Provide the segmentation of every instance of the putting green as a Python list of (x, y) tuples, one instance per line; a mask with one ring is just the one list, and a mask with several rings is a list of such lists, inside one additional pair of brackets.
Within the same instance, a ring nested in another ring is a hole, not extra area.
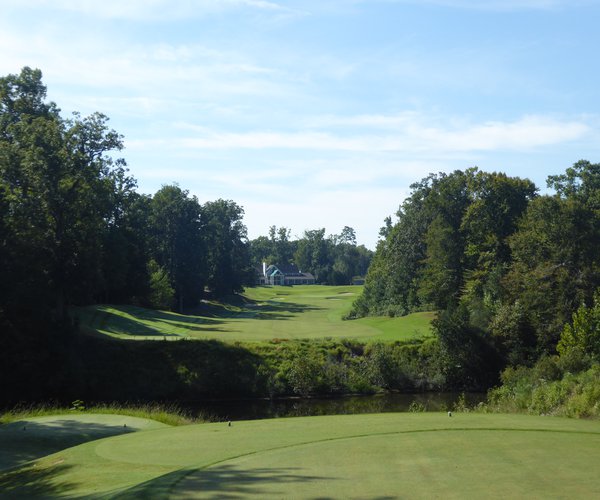
[(491, 498), (600, 498), (600, 422), (514, 415), (454, 414), (395, 414), (355, 415), (280, 419), (226, 423), (204, 424), (157, 429), (106, 438), (77, 446), (35, 461), (35, 471), (31, 465), (12, 472), (9, 478), (0, 476), (0, 487), (14, 495), (55, 497), (70, 496), (133, 498), (399, 498), (464, 497)]

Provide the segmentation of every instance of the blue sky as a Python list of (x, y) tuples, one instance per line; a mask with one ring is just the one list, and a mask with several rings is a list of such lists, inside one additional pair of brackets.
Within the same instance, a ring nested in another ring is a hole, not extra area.
[(123, 155), (142, 192), (153, 193), (165, 183), (177, 182), (203, 202), (220, 198), (231, 199), (243, 206), (250, 238), (267, 233), (269, 225), (288, 226), (297, 237), (306, 229), (326, 228), (328, 233), (339, 233), (346, 224), (355, 228), (359, 241), (374, 249), (384, 217), (393, 214), (409, 192), (409, 185), (430, 173), (475, 167), (530, 178), (543, 190), (547, 175), (560, 173), (580, 158), (600, 162), (600, 103), (599, 94), (600, 2), (589, 0), (413, 0), (79, 0), (0, 0), (0, 74), (17, 73), (25, 65), (42, 69), (49, 96), (65, 113), (101, 111), (110, 117), (111, 126), (126, 137)]

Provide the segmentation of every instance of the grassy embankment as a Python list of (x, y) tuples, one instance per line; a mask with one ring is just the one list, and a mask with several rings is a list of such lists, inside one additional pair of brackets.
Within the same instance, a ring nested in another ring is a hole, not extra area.
[(420, 338), (429, 334), (433, 313), (418, 313), (396, 318), (365, 318), (344, 322), (343, 317), (349, 310), (353, 301), (362, 290), (359, 286), (332, 287), (328, 286), (295, 286), (291, 287), (260, 287), (247, 289), (244, 295), (233, 303), (206, 302), (193, 314), (185, 315), (130, 306), (112, 306), (102, 305), (79, 308), (76, 313), (84, 329), (122, 339), (215, 339), (228, 342), (237, 341), (244, 342), (267, 341), (274, 339), (299, 339), (346, 338), (358, 341), (393, 341)]
[[(438, 389), (442, 384), (434, 346), (418, 341), (431, 336), (430, 323), (434, 313), (420, 313), (400, 318), (367, 318), (351, 321), (342, 320), (362, 287), (299, 286), (295, 287), (257, 287), (226, 302), (203, 302), (193, 314), (183, 315), (128, 306), (93, 306), (75, 310), (83, 330), (93, 335), (79, 336), (77, 379), (85, 381), (82, 387), (73, 387), (67, 397), (82, 397), (87, 400), (157, 400), (198, 399), (204, 397), (244, 397), (321, 394), (370, 393), (385, 390), (419, 391)], [(194, 340), (195, 341), (159, 343), (150, 340)], [(133, 339), (145, 342), (106, 342), (113, 339), (120, 340)]]
[[(13, 467), (0, 473), (0, 490), (11, 496), (33, 497), (154, 498), (213, 498), (218, 497), (293, 498), (465, 498), (597, 498), (600, 493), (600, 477), (596, 472), (600, 459), (600, 422), (515, 415), (457, 413), (451, 417), (438, 413), (420, 414), (400, 413), (298, 418), (235, 422), (231, 427), (224, 423), (172, 427), (132, 417), (82, 415), (36, 418), (0, 426), (0, 445), (5, 457), (0, 467)], [(35, 451), (30, 447), (45, 440), (63, 441), (64, 449), (47, 455), (48, 448)]]

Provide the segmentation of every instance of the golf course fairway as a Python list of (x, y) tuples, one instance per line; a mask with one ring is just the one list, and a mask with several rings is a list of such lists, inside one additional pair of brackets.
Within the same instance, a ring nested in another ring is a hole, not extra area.
[[(80, 444), (0, 472), (0, 494), (10, 497), (165, 498), (442, 498), (600, 498), (600, 422), (519, 415), (460, 413), (449, 416), (444, 413), (388, 413), (276, 419), (190, 425), (176, 427), (139, 425), (136, 432), (125, 432)], [(46, 425), (51, 436), (51, 419), (47, 417), (36, 432)], [(11, 448), (17, 450), (13, 423)], [(91, 419), (88, 424), (97, 430), (102, 426)], [(7, 429), (0, 431), (0, 446), (4, 446), (3, 435)], [(125, 417), (115, 417), (110, 426)], [(81, 433), (84, 424), (79, 423), (77, 433)]]
[(276, 339), (300, 339), (349, 338), (361, 341), (380, 341), (389, 342), (410, 340), (430, 335), (434, 312), (419, 312), (399, 317), (370, 317), (347, 321), (342, 319), (350, 310), (353, 302), (362, 291), (362, 286), (337, 286), (305, 285), (289, 287), (282, 286), (249, 288), (232, 304), (216, 302), (206, 303), (195, 313), (186, 315), (131, 306), (98, 305), (76, 308), (74, 313), (85, 331), (125, 340), (141, 340), (214, 339), (226, 342), (261, 342)]

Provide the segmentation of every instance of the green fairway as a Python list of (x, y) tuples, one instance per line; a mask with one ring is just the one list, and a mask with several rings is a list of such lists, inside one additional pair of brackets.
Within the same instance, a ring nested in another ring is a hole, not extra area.
[(600, 494), (600, 422), (543, 417), (485, 414), (397, 413), (278, 419), (208, 424), (148, 429), (93, 441), (66, 449), (0, 475), (0, 490), (11, 496), (138, 498), (439, 498), (597, 498)]
[(362, 290), (361, 286), (295, 286), (291, 287), (260, 287), (248, 289), (242, 298), (234, 304), (206, 303), (193, 315), (185, 315), (130, 306), (92, 306), (78, 309), (76, 313), (83, 327), (88, 330), (120, 338), (136, 339), (175, 339), (180, 338), (217, 339), (225, 341), (265, 341), (275, 339), (353, 338), (359, 340), (381, 340), (386, 341), (405, 340), (428, 335), (433, 313), (417, 313), (402, 317), (392, 318), (382, 317), (345, 321), (341, 319), (349, 310), (353, 301)]

